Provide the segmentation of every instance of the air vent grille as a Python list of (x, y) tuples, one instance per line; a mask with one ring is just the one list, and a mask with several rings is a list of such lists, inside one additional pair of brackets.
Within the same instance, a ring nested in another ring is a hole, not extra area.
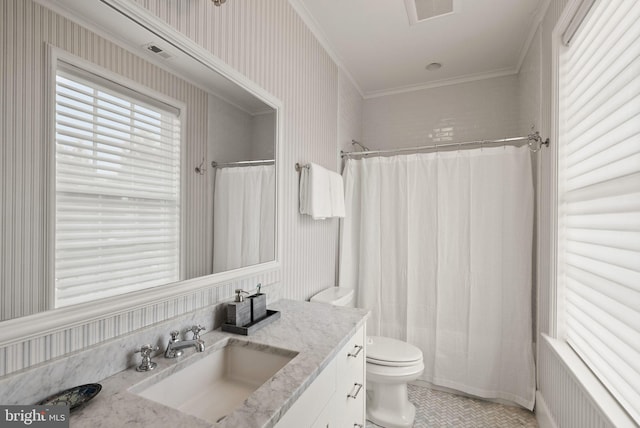
[(450, 13), (453, 12), (453, 0), (415, 0), (416, 11), (417, 13), (417, 17), (419, 21)]
[(172, 57), (171, 55), (162, 48), (156, 43), (152, 42), (145, 45), (144, 46), (146, 49), (154, 54), (159, 56), (163, 58), (164, 59), (168, 59)]
[(405, 0), (405, 4), (411, 25), (433, 18), (438, 17), (456, 12), (458, 0)]

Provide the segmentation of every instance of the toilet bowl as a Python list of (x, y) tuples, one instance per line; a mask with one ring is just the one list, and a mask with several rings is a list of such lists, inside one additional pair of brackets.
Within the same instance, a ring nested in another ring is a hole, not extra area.
[[(407, 382), (417, 379), (422, 373), (424, 369), (422, 350), (408, 343), (395, 339), (377, 336), (368, 336), (366, 347), (367, 419), (386, 428), (406, 428), (412, 426), (415, 416), (415, 407), (408, 401)], [(310, 302), (315, 302), (331, 304), (338, 306), (355, 307), (354, 290), (343, 287), (332, 287), (322, 291), (311, 298)]]
[(369, 336), (367, 340), (366, 352), (367, 394), (367, 419), (386, 428), (403, 428), (412, 426), (415, 416), (415, 406), (408, 401), (407, 382), (415, 380), (422, 374), (424, 367), (422, 351), (416, 347), (403, 341), (385, 337)]

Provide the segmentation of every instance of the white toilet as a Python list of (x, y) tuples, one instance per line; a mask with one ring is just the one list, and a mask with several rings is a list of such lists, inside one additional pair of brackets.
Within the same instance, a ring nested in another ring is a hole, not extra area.
[[(422, 350), (408, 343), (390, 338), (375, 336), (368, 336), (366, 348), (367, 419), (386, 428), (406, 428), (412, 426), (415, 416), (415, 406), (408, 401), (407, 382), (417, 379), (422, 373), (424, 369)], [(338, 306), (355, 307), (354, 290), (343, 287), (331, 287), (313, 296), (309, 301), (332, 304)]]

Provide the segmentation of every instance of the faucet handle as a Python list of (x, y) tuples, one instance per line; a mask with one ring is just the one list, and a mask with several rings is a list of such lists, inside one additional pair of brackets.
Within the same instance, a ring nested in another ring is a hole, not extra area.
[(193, 334), (193, 340), (197, 340), (200, 339), (200, 332), (206, 330), (206, 328), (200, 325), (195, 325), (188, 329), (187, 330), (187, 331), (191, 331)]
[(142, 361), (140, 365), (135, 369), (140, 372), (153, 370), (157, 365), (156, 363), (151, 361), (151, 353), (156, 351), (160, 348), (157, 346), (153, 346), (149, 344), (145, 344), (140, 347), (140, 349), (136, 350), (135, 353), (140, 353), (142, 356)]
[(154, 352), (160, 349), (157, 345), (155, 347), (149, 344), (144, 344), (146, 345), (142, 345), (140, 349), (136, 350), (135, 353), (141, 353), (142, 357), (147, 357), (151, 355), (151, 352)]
[(178, 330), (174, 330), (170, 332), (171, 340), (173, 342), (180, 340), (179, 339), (180, 333)]

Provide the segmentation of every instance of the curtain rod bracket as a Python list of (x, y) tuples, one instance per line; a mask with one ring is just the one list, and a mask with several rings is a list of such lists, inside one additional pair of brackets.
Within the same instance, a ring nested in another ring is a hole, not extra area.
[[(536, 153), (541, 150), (542, 146), (549, 147), (550, 142), (549, 138), (543, 140), (538, 130), (528, 135), (529, 142), (528, 144), (530, 152)], [(536, 148), (534, 143), (538, 146)]]
[(204, 157), (203, 156), (201, 163), (197, 166), (194, 169), (196, 173), (200, 175), (204, 175), (206, 172), (206, 167), (204, 167), (205, 161)]
[(370, 151), (371, 149), (359, 142), (353, 139), (352, 140), (352, 145), (356, 145), (360, 147), (362, 150), (363, 151)]

